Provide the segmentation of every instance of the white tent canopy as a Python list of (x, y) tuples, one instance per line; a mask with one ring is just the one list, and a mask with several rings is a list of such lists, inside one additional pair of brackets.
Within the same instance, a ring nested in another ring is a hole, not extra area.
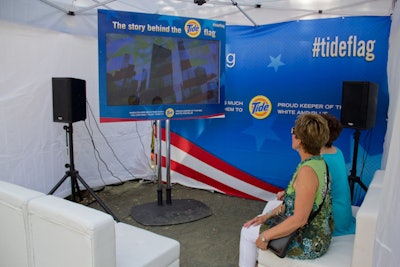
[(24, 23), (34, 26), (49, 28), (68, 33), (97, 36), (97, 8), (104, 9), (155, 14), (160, 14), (218, 20), (224, 21), (229, 25), (245, 25), (254, 26), (303, 19), (309, 19), (348, 16), (389, 16), (392, 12), (395, 0), (235, 0), (204, 0), (202, 6), (195, 3), (203, 0), (145, 0), (147, 1), (114, 0), (27, 0), (9, 0), (0, 2), (0, 17), (11, 21)]
[[(52, 123), (51, 90), (51, 77), (61, 76), (81, 78), (87, 80), (87, 96), (91, 111), (87, 122), (76, 122), (75, 133), (76, 167), (92, 187), (135, 178), (151, 178), (154, 174), (150, 167), (149, 153), (151, 130), (151, 122), (118, 123), (98, 125), (97, 8), (103, 9), (193, 17), (226, 21), (228, 25), (246, 25), (253, 26), (293, 20), (351, 16), (393, 16), (387, 69), (390, 102), (389, 106), (387, 134), (385, 140), (382, 167), (385, 171), (384, 193), (378, 225), (374, 258), (374, 266), (397, 266), (400, 261), (399, 244), (400, 231), (397, 226), (400, 222), (400, 214), (396, 212), (400, 197), (399, 191), (400, 155), (400, 120), (394, 118), (400, 117), (400, 73), (400, 6), (393, 0), (248, 0), (208, 0), (202, 5), (195, 4), (193, 0), (149, 0), (143, 1), (119, 0), (1, 0), (0, 5), (0, 57), (2, 61), (0, 66), (0, 166), (2, 170), (0, 180), (10, 181), (45, 192), (49, 190), (65, 172), (64, 165), (68, 158), (65, 152), (65, 134), (60, 123)], [(69, 187), (63, 187), (65, 196)]]

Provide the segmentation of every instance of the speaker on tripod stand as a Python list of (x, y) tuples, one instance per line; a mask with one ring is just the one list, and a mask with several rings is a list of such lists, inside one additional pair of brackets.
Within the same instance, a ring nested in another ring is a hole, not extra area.
[(58, 78), (52, 78), (53, 102), (53, 121), (56, 122), (69, 123), (63, 127), (66, 132), (67, 145), (69, 149), (69, 156), (70, 162), (64, 165), (68, 169), (62, 178), (51, 190), (48, 194), (53, 194), (67, 178), (70, 178), (71, 186), (71, 192), (72, 200), (75, 202), (77, 193), (81, 201), (82, 199), (78, 182), (79, 181), (96, 200), (103, 209), (108, 213), (117, 221), (120, 221), (118, 219), (96, 194), (92, 188), (88, 185), (75, 168), (73, 146), (73, 123), (79, 121), (86, 119), (86, 81), (84, 80), (73, 78), (66, 78), (62, 77)]
[(357, 183), (363, 190), (367, 191), (368, 187), (364, 184), (359, 176), (357, 176), (357, 162), (360, 131), (372, 128), (375, 126), (378, 91), (378, 85), (372, 82), (366, 81), (344, 81), (342, 89), (341, 120), (343, 127), (354, 129), (354, 147), (352, 163), (352, 168), (349, 177), (348, 177), (351, 195), (351, 199), (353, 200), (354, 194), (354, 184)]

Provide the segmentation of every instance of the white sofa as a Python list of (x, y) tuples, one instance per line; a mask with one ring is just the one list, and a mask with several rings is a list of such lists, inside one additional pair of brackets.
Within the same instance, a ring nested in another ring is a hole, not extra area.
[(32, 251), (28, 237), (29, 227), (27, 219), (27, 207), (30, 200), (44, 196), (44, 194), (8, 183), (0, 181), (0, 252), (0, 266), (27, 267), (33, 266), (32, 263)]
[(380, 198), (381, 198), (384, 172), (382, 169), (375, 172), (375, 173), (362, 204), (356, 213), (356, 231), (355, 235), (349, 235), (333, 237), (328, 252), (323, 256), (317, 259), (311, 260), (296, 260), (288, 258), (280, 258), (268, 250), (259, 250), (258, 263), (258, 267), (335, 267), (372, 267), (372, 258), (374, 246), (374, 242), (376, 231), (376, 224), (378, 215)]
[(165, 266), (174, 267), (179, 267), (180, 245), (178, 241), (120, 222), (116, 223), (110, 215), (101, 211), (51, 195), (47, 195), (9, 183), (0, 181), (0, 212), (2, 220), (0, 220), (0, 266), (27, 267), (68, 267), (72, 266), (85, 267), (157, 267)]

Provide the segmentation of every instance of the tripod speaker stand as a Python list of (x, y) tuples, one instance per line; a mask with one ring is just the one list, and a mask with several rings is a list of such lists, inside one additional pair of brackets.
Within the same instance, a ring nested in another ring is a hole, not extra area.
[(359, 186), (367, 192), (368, 188), (361, 180), (361, 178), (357, 176), (357, 166), (358, 148), (360, 135), (360, 131), (359, 129), (355, 129), (354, 138), (354, 147), (352, 163), (352, 168), (349, 176), (348, 177), (350, 189), (351, 196), (351, 200), (353, 200), (354, 192), (354, 184), (358, 182)]
[(73, 122), (84, 120), (86, 119), (86, 81), (79, 79), (67, 77), (53, 77), (52, 80), (53, 102), (53, 121), (56, 122), (69, 123), (63, 127), (66, 132), (67, 145), (69, 149), (69, 154), (70, 162), (64, 165), (69, 169), (63, 177), (48, 194), (53, 194), (67, 178), (70, 178), (71, 184), (71, 192), (72, 200), (76, 202), (76, 195), (77, 193), (82, 201), (78, 181), (84, 186), (87, 190), (97, 201), (101, 207), (117, 221), (119, 221), (117, 217), (112, 212), (95, 193), (79, 174), (75, 167), (74, 163), (73, 140)]
[(119, 221), (118, 219), (112, 212), (105, 204), (96, 194), (93, 190), (85, 181), (79, 174), (79, 173), (75, 168), (74, 162), (73, 145), (73, 126), (70, 122), (69, 125), (63, 127), (66, 132), (68, 142), (70, 163), (65, 164), (65, 167), (69, 169), (62, 178), (53, 188), (48, 194), (53, 194), (61, 185), (67, 178), (70, 178), (71, 184), (71, 192), (72, 200), (76, 202), (76, 194), (80, 195), (79, 196), (80, 200), (83, 200), (80, 194), (80, 190), (79, 186), (78, 181), (85, 187), (92, 197), (94, 197), (101, 207), (117, 221)]
[(344, 127), (355, 128), (354, 139), (354, 149), (351, 173), (348, 177), (351, 195), (351, 199), (353, 202), (354, 190), (354, 184), (358, 183), (363, 190), (367, 191), (368, 187), (362, 183), (361, 179), (357, 175), (357, 169), (356, 171), (357, 163), (358, 149), (360, 134), (360, 129), (368, 129), (374, 127), (376, 115), (378, 92), (378, 85), (372, 82), (366, 81), (344, 81), (343, 80), (341, 113), (341, 122)]

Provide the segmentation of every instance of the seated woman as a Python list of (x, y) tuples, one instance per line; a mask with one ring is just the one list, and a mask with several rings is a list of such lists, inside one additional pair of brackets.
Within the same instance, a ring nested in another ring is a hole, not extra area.
[(351, 201), (350, 187), (349, 187), (347, 171), (342, 151), (337, 147), (332, 144), (339, 136), (342, 130), (342, 125), (333, 115), (327, 114), (321, 114), (321, 116), (327, 120), (330, 131), (330, 136), (326, 145), (322, 148), (321, 153), (328, 165), (331, 177), (332, 210), (334, 219), (334, 231), (333, 236), (351, 234), (355, 234), (355, 223), (356, 221), (352, 214)]
[[(333, 222), (330, 189), (327, 179), (327, 170), (325, 162), (320, 153), (322, 147), (327, 143), (329, 136), (329, 128), (326, 120), (317, 114), (304, 114), (298, 117), (292, 130), (292, 148), (298, 152), (301, 160), (296, 169), (290, 182), (283, 195), (279, 194), (278, 198), (282, 199), (283, 203), (268, 213), (258, 216), (245, 223), (242, 228), (240, 240), (239, 267), (255, 267), (259, 249), (264, 250), (268, 249), (268, 241), (285, 236), (300, 228), (301, 234), (290, 243), (288, 250), (287, 257), (299, 259), (312, 259), (317, 258), (325, 254), (330, 244), (333, 231)], [(275, 227), (269, 227), (269, 219), (280, 213), (290, 216), (283, 222)], [(308, 220), (310, 214), (318, 209), (322, 203), (322, 208), (309, 224)]]

